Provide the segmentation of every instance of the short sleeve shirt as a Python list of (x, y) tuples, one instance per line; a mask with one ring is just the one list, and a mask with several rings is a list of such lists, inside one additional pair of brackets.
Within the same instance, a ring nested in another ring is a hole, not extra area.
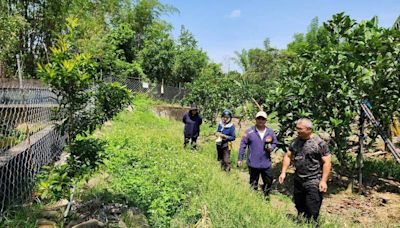
[(291, 144), (289, 148), (292, 154), (292, 156), (296, 170), (295, 172), (296, 176), (302, 179), (306, 180), (317, 179), (321, 178), (322, 174), (322, 157), (330, 154), (330, 152), (327, 143), (317, 136), (313, 136), (313, 137), (307, 140), (296, 138)]

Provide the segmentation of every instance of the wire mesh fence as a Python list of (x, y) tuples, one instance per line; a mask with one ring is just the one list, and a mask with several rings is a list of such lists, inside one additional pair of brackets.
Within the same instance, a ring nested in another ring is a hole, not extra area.
[(51, 116), (51, 109), (57, 107), (56, 99), (48, 88), (36, 81), (28, 81), (23, 83), (13, 80), (0, 80), (0, 155), (8, 149), (26, 140), (33, 134), (43, 129), (48, 126), (52, 125)]
[[(34, 176), (39, 171), (41, 166), (51, 163), (57, 160), (63, 149), (65, 142), (65, 138), (55, 129), (52, 109), (58, 107), (56, 97), (47, 86), (37, 80), (13, 80), (0, 78), (0, 212), (2, 212), (7, 205), (17, 202), (23, 202), (29, 198), (31, 194), (31, 190), (34, 184)], [(174, 102), (180, 101), (186, 94), (185, 90), (172, 86), (152, 84), (144, 82), (137, 78), (128, 78), (124, 79), (108, 77), (104, 81), (113, 82), (118, 81), (134, 92), (139, 93), (145, 93), (154, 98)]]
[(187, 92), (186, 90), (178, 87), (168, 85), (152, 83), (147, 82), (140, 79), (131, 77), (125, 78), (110, 77), (106, 77), (105, 80), (111, 82), (118, 82), (125, 86), (134, 92), (141, 93), (146, 93), (153, 98), (167, 101), (173, 103), (180, 101), (186, 96)]
[(25, 200), (30, 195), (30, 191), (34, 181), (34, 176), (39, 170), (42, 165), (47, 164), (55, 160), (62, 150), (64, 143), (64, 139), (54, 128), (52, 118), (52, 109), (58, 106), (54, 96), (49, 89), (39, 81), (31, 80), (20, 81), (14, 80), (0, 79), (0, 212), (7, 205), (13, 202)]

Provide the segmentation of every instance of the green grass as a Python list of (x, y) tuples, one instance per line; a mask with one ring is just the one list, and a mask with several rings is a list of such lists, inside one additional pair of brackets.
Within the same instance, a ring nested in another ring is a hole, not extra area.
[[(222, 172), (216, 158), (216, 153), (213, 137), (209, 137), (215, 132), (214, 127), (202, 126), (202, 140), (199, 151), (186, 150), (182, 148), (183, 123), (171, 120), (157, 117), (149, 110), (151, 106), (157, 104), (143, 96), (138, 96), (135, 100), (134, 112), (123, 112), (116, 116), (110, 124), (106, 124), (96, 135), (107, 142), (106, 151), (110, 157), (97, 173), (108, 173), (107, 181), (102, 176), (97, 185), (82, 192), (77, 191), (77, 196), (84, 202), (95, 198), (105, 204), (110, 203), (121, 203), (133, 207), (138, 207), (146, 216), (152, 227), (193, 227), (196, 223), (200, 227), (303, 227), (310, 226), (303, 223), (297, 223), (287, 216), (293, 206), (290, 198), (279, 193), (272, 194), (272, 202), (265, 201), (261, 193), (250, 189), (248, 183), (244, 181), (242, 171), (235, 168), (229, 173)], [(0, 226), (11, 227), (35, 227), (42, 205), (33, 206), (7, 210), (0, 222)], [(339, 227), (338, 222), (322, 218), (323, 227)], [(238, 152), (235, 149), (232, 153), (232, 165), (236, 162)]]
[[(147, 216), (150, 224), (154, 227), (185, 227), (197, 224), (210, 224), (214, 227), (297, 227), (306, 225), (296, 224), (286, 216), (288, 212), (286, 207), (277, 207), (264, 200), (261, 194), (250, 190), (249, 185), (239, 178), (240, 173), (236, 169), (229, 173), (222, 172), (215, 158), (215, 150), (213, 140), (207, 140), (200, 145), (200, 150), (195, 152), (182, 149), (182, 139), (183, 125), (175, 121), (156, 117), (148, 110), (152, 102), (140, 96), (135, 101), (134, 113), (124, 112), (119, 114), (114, 120), (111, 126), (102, 129), (103, 138), (109, 142), (108, 151), (112, 158), (106, 161), (105, 170), (110, 174), (109, 183), (104, 189), (111, 195), (141, 209)], [(211, 135), (214, 129), (203, 126), (203, 135)], [(288, 197), (278, 194), (277, 197), (287, 204), (291, 203)], [(237, 156), (237, 151), (232, 155), (233, 159)]]
[(18, 206), (20, 205), (17, 206), (8, 208), (8, 209), (1, 214), (0, 219), (0, 227), (16, 227), (33, 228), (37, 227), (37, 219), (40, 218), (40, 211), (41, 205), (32, 205), (28, 207), (24, 206)]

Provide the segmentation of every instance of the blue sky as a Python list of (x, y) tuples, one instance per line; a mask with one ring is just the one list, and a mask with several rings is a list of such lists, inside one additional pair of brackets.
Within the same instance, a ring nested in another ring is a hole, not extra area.
[(229, 59), (234, 56), (234, 51), (258, 47), (263, 47), (264, 38), (269, 38), (273, 47), (284, 48), (292, 40), (294, 33), (306, 32), (311, 21), (316, 15), (321, 23), (331, 18), (333, 14), (343, 11), (358, 21), (365, 19), (371, 19), (374, 15), (378, 16), (380, 25), (386, 27), (391, 26), (400, 14), (400, 0), (274, 0), (159, 0), (163, 3), (170, 4), (177, 8), (181, 12), (162, 17), (175, 27), (173, 33), (175, 37), (179, 34), (180, 26), (184, 25), (194, 35), (202, 49), (207, 52), (211, 60), (217, 63), (222, 63), (224, 71), (239, 68)]

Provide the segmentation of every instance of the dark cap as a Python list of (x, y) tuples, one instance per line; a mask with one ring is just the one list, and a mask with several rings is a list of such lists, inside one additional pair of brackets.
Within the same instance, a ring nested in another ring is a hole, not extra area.
[(192, 103), (190, 106), (190, 111), (194, 110), (198, 110), (198, 108), (196, 104), (197, 103)]

